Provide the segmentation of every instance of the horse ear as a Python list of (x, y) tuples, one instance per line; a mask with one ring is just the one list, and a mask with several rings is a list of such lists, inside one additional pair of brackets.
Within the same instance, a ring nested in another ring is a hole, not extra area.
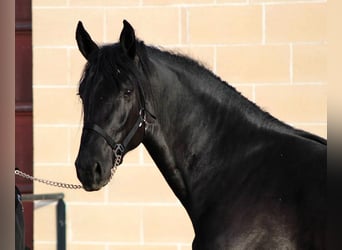
[(120, 44), (124, 52), (132, 59), (134, 59), (136, 51), (136, 42), (135, 33), (133, 28), (125, 19), (123, 22), (124, 26), (121, 32), (120, 37)]
[(77, 26), (76, 33), (76, 39), (78, 47), (83, 56), (88, 60), (89, 59), (89, 55), (96, 50), (98, 50), (98, 46), (96, 44), (91, 38), (87, 31), (85, 30), (81, 21), (79, 21)]

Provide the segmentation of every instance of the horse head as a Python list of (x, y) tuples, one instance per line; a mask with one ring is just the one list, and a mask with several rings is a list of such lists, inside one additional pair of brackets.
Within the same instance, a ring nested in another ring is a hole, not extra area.
[(79, 50), (87, 61), (79, 86), (79, 95), (82, 101), (83, 111), (83, 128), (80, 146), (77, 158), (75, 163), (77, 175), (85, 190), (90, 191), (98, 190), (107, 184), (111, 178), (111, 169), (116, 167), (120, 164), (125, 153), (130, 150), (138, 146), (142, 140), (144, 135), (145, 121), (144, 96), (140, 81), (141, 78), (136, 56), (136, 47), (137, 41), (135, 37), (134, 30), (128, 22), (124, 20), (124, 26), (121, 33), (119, 42), (114, 44), (99, 47), (91, 38), (80, 21), (78, 24), (76, 32), (76, 38)]

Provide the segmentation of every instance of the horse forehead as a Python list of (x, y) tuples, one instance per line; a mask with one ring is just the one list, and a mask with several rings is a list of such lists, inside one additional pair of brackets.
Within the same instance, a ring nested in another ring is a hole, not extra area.
[[(82, 84), (84, 81), (84, 89), (88, 89), (97, 90), (102, 87), (110, 89), (111, 88), (119, 88), (123, 84), (128, 84), (132, 77), (132, 70), (131, 65), (122, 56), (122, 52), (120, 47), (117, 43), (112, 45), (107, 45), (100, 47), (100, 50), (95, 54), (93, 54), (85, 66), (84, 75), (80, 85), (80, 89)], [(111, 89), (114, 91), (116, 89)]]

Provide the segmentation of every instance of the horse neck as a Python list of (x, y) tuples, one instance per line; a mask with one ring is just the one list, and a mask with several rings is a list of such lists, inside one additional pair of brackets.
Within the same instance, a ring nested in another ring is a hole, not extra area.
[[(234, 148), (237, 140), (243, 139), (248, 131), (248, 127), (259, 126), (255, 121), (262, 121), (264, 114), (255, 105), (250, 103), (237, 92), (205, 69), (203, 75), (196, 74), (196, 69), (191, 69), (191, 64), (185, 71), (183, 65), (174, 65), (174, 62), (152, 57), (151, 62), (153, 69), (150, 78), (150, 92), (147, 98), (148, 107), (157, 118), (155, 122), (147, 127), (146, 136), (143, 143), (171, 188), (187, 210), (191, 218), (195, 218), (202, 212), (197, 210), (211, 197), (205, 197), (205, 193), (202, 188), (209, 189), (214, 188), (213, 184), (217, 175), (216, 170), (224, 164), (216, 157), (218, 152), (222, 153), (223, 149), (230, 153), (229, 148)], [(243, 107), (237, 107), (236, 102), (253, 110), (242, 113)], [(226, 132), (231, 130), (234, 136)], [(241, 122), (246, 124), (241, 127)]]

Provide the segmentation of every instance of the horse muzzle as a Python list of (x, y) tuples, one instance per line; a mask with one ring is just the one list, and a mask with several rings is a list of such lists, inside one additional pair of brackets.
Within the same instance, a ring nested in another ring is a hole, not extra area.
[(77, 174), (77, 176), (86, 191), (95, 191), (99, 190), (104, 186), (110, 181), (111, 175), (110, 171), (106, 171), (104, 167), (98, 162), (96, 162), (89, 164), (82, 164), (82, 162), (78, 157), (75, 163)]

